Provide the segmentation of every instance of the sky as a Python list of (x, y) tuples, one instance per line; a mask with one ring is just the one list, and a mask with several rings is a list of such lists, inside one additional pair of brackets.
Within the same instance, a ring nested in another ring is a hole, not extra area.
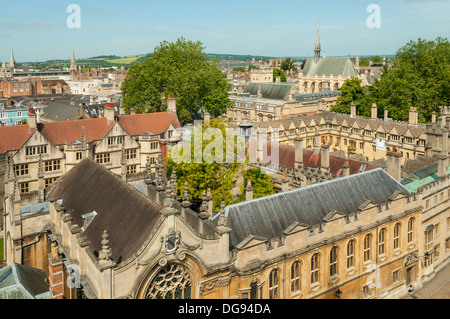
[[(175, 41), (180, 37), (204, 43), (206, 53), (254, 55), (281, 57), (313, 56), (317, 24), (319, 24), (322, 55), (328, 56), (383, 55), (393, 54), (404, 45), (419, 38), (433, 40), (439, 37), (450, 38), (450, 0), (307, 0), (268, 1), (264, 0), (229, 0), (225, 1), (207, 0), (129, 0), (125, 1), (107, 0), (69, 0), (23, 0), (19, 1), (2, 1), (0, 8), (0, 61), (9, 61), (13, 49), (16, 62), (32, 62), (56, 59), (70, 59), (74, 48), (76, 58), (87, 58), (102, 55), (126, 56), (150, 53), (163, 41)], [(73, 19), (76, 12), (67, 9), (72, 3), (79, 7), (79, 19)], [(70, 28), (67, 21), (79, 23), (79, 28)], [(367, 10), (376, 4), (377, 10)]]

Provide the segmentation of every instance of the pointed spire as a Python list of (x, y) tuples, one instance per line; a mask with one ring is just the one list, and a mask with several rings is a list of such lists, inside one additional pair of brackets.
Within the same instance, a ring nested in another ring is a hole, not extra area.
[(220, 213), (218, 221), (218, 226), (222, 227), (226, 227), (227, 223), (227, 218), (225, 212), (225, 204), (223, 200), (222, 201), (220, 207)]
[(11, 56), (10, 60), (13, 61), (15, 61), (14, 57), (14, 53), (12, 49), (11, 51)]
[(320, 57), (321, 48), (320, 39), (319, 28), (319, 24), (317, 24), (316, 39), (314, 50), (314, 63), (316, 63), (319, 61)]
[(188, 186), (188, 182), (186, 181), (185, 180), (184, 187), (184, 191), (182, 197), (182, 205), (185, 207), (187, 207), (191, 205), (190, 199), (190, 195)]

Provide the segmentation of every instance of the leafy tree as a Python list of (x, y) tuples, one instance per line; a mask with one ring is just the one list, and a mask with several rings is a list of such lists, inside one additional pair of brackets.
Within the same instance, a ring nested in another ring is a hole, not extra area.
[(175, 43), (163, 41), (144, 62), (136, 62), (130, 67), (127, 79), (123, 83), (122, 87), (123, 97), (123, 105), (126, 112), (133, 108), (139, 113), (146, 112), (158, 112), (167, 109), (167, 99), (169, 95), (177, 99), (177, 113), (180, 120), (183, 124), (192, 121), (192, 115), (203, 107), (209, 112), (216, 116), (222, 115), (231, 104), (227, 94), (230, 89), (230, 85), (218, 66), (218, 61), (208, 61), (202, 43), (179, 38)]
[(280, 68), (282, 69), (280, 70), (286, 71), (290, 70), (294, 70), (297, 68), (295, 68), (293, 60), (290, 58), (286, 58), (281, 64)]
[[(213, 207), (218, 210), (222, 201), (227, 205), (245, 200), (245, 195), (234, 200), (231, 190), (236, 187), (236, 181), (242, 173), (246, 183), (248, 177), (252, 178), (254, 190), (254, 197), (259, 197), (273, 193), (273, 185), (268, 176), (257, 172), (260, 169), (246, 169), (243, 161), (226, 161), (227, 148), (230, 144), (227, 145), (225, 136), (227, 127), (228, 127), (224, 119), (211, 119), (210, 124), (202, 123), (202, 131), (205, 135), (208, 129), (218, 129), (223, 138), (223, 141), (217, 140), (215, 136), (210, 140), (204, 136), (201, 141), (198, 135), (194, 135), (195, 141), (191, 141), (191, 145), (182, 151), (181, 154), (171, 153), (165, 160), (167, 167), (167, 177), (170, 178), (174, 167), (176, 170), (178, 196), (183, 194), (185, 181), (187, 180), (193, 208), (197, 208), (201, 205), (203, 192), (210, 189), (213, 197)], [(196, 152), (195, 145), (197, 141), (201, 147), (203, 155), (201, 161), (196, 161)], [(240, 147), (234, 138), (235, 144), (231, 150), (231, 154), (240, 154)], [(218, 161), (212, 161), (208, 154), (213, 148), (212, 156), (219, 156)], [(223, 156), (218, 155), (221, 149)], [(184, 161), (178, 160), (182, 158), (186, 159)], [(176, 149), (171, 152), (178, 152)], [(214, 143), (214, 147), (210, 146)]]
[(372, 99), (369, 94), (370, 90), (370, 87), (365, 87), (361, 86), (362, 80), (355, 77), (345, 80), (344, 84), (339, 88), (341, 95), (336, 99), (336, 104), (332, 106), (330, 110), (337, 113), (350, 113), (352, 103), (356, 104), (356, 114), (361, 116), (370, 117), (371, 113)]
[(276, 80), (276, 77), (280, 76), (281, 80), (281, 82), (286, 82), (287, 80), (286, 75), (284, 71), (280, 69), (274, 68), (273, 71), (273, 82), (277, 81)]
[(241, 186), (241, 194), (236, 202), (241, 202), (245, 200), (246, 196), (245, 189), (248, 184), (248, 179), (250, 179), (252, 183), (253, 189), (253, 198), (257, 198), (274, 194), (275, 193), (273, 184), (270, 177), (266, 174), (263, 174), (260, 169), (256, 168), (252, 168), (243, 172), (244, 182)]
[(246, 69), (244, 67), (241, 66), (233, 68), (233, 72), (246, 72)]
[(359, 66), (362, 67), (366, 67), (370, 65), (370, 60), (367, 58), (361, 58), (359, 61)]
[(390, 115), (393, 119), (398, 120), (407, 121), (410, 107), (414, 107), (418, 110), (419, 122), (425, 123), (431, 121), (431, 115), (433, 111), (438, 111), (439, 106), (449, 105), (450, 99), (450, 44), (447, 40), (439, 37), (434, 41), (428, 41), (419, 38), (417, 42), (411, 41), (397, 51), (392, 67), (384, 69), (380, 79), (375, 81), (371, 95), (381, 108), (387, 107)]
[(376, 56), (371, 57), (371, 61), (374, 63), (382, 63), (383, 61), (383, 59), (378, 55)]
[(254, 69), (256, 70), (260, 68), (254, 65), (250, 65), (249, 64), (248, 69), (249, 72)]

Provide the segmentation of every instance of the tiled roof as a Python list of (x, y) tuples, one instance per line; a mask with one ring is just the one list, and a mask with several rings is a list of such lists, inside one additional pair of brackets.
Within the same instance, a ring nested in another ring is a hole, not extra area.
[(144, 135), (148, 132), (155, 134), (160, 134), (166, 131), (166, 130), (171, 123), (175, 128), (179, 128), (180, 124), (176, 115), (169, 112), (159, 112), (155, 113), (147, 113), (128, 115), (121, 115), (117, 117), (119, 122), (120, 126), (132, 136)]
[(38, 124), (38, 128), (42, 135), (48, 139), (51, 144), (55, 145), (70, 144), (76, 140), (81, 141), (82, 138), (83, 126), (85, 130), (86, 142), (101, 140), (113, 126), (115, 122), (108, 124), (107, 119), (103, 117), (100, 118), (86, 119), (40, 123)]
[(4, 153), (5, 151), (18, 150), (26, 141), (30, 137), (34, 131), (29, 132), (29, 127), (28, 123), (23, 125), (5, 126), (0, 126), (0, 153)]

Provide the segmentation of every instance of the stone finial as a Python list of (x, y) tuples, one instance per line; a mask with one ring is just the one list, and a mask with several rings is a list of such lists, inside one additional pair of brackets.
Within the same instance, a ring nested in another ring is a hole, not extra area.
[[(250, 179), (248, 179), (246, 188), (245, 189), (247, 192), (252, 191), (253, 191), (252, 180)], [(287, 173), (285, 172), (286, 173), (285, 176), (286, 174), (285, 178), (287, 177)]]
[(125, 165), (127, 164), (126, 157), (125, 143), (123, 141), (122, 145), (121, 156), (121, 165)]
[(218, 226), (222, 227), (226, 227), (227, 223), (227, 218), (225, 214), (225, 204), (223, 200), (222, 201), (220, 207), (220, 214), (218, 220)]
[(52, 242), (51, 245), (51, 256), (53, 260), (57, 260), (59, 257), (59, 255), (58, 246), (56, 242)]
[(189, 182), (185, 181), (184, 186), (184, 191), (182, 197), (182, 205), (186, 207), (191, 205), (190, 199), (190, 195), (188, 187), (188, 183)]
[(109, 236), (106, 230), (104, 230), (102, 235), (102, 239), (101, 243), (102, 245), (102, 249), (99, 253), (99, 260), (103, 261), (107, 261), (111, 259), (112, 253), (111, 248), (108, 246), (109, 240), (108, 238)]

